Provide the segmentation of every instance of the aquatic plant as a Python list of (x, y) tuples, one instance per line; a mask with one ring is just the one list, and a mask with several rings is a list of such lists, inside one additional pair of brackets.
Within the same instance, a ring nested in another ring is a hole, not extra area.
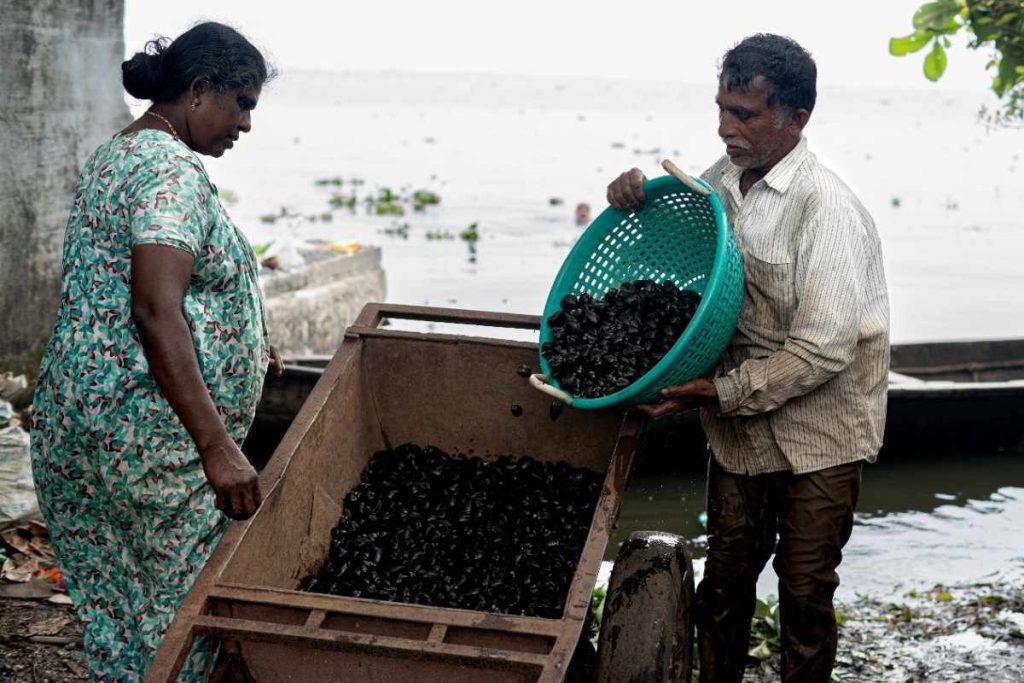
[(781, 652), (781, 626), (778, 599), (774, 596), (769, 596), (766, 600), (756, 599), (755, 610), (751, 625), (749, 656), (761, 661), (766, 660), (774, 654)]
[(401, 216), (405, 214), (404, 208), (396, 202), (390, 201), (388, 202), (379, 202), (374, 205), (375, 206), (374, 210), (377, 215), (384, 215)]
[(427, 206), (438, 205), (440, 202), (440, 197), (438, 194), (425, 190), (416, 190), (412, 195), (413, 209), (418, 212), (423, 211)]
[(330, 206), (337, 209), (344, 208), (354, 211), (358, 200), (357, 196), (354, 193), (350, 195), (344, 195), (336, 194), (331, 196), (328, 201)]
[(459, 238), (465, 242), (474, 243), (479, 240), (478, 222), (471, 223), (471, 224), (459, 234)]
[(299, 218), (300, 216), (290, 210), (286, 207), (282, 206), (276, 214), (264, 214), (260, 216), (260, 222), (267, 224), (272, 224), (281, 219), (292, 218)]
[(407, 223), (398, 224), (394, 222), (390, 227), (379, 230), (380, 233), (390, 236), (398, 237), (402, 239), (408, 239), (409, 235), (410, 225)]

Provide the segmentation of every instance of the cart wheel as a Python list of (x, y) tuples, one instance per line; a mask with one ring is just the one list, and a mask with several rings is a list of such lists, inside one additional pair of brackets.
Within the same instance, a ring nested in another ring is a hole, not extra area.
[(692, 562), (681, 537), (661, 532), (639, 531), (631, 534), (620, 548), (609, 583), (598, 644), (597, 683), (617, 683), (639, 681), (654, 683), (686, 683), (690, 681), (692, 665), (693, 623), (692, 609), (694, 590)]

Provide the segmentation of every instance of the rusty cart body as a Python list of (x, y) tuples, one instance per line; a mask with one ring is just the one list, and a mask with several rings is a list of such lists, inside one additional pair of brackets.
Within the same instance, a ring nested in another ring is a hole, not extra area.
[[(173, 681), (197, 635), (231, 644), (256, 681), (387, 681), (391, 683), (466, 681), (563, 681), (582, 628), (597, 575), (636, 450), (639, 418), (623, 410), (567, 411), (555, 422), (549, 416), (550, 400), (515, 373), (520, 365), (536, 366), (536, 343), (477, 337), (409, 332), (379, 327), (384, 318), (406, 318), (512, 328), (537, 328), (538, 317), (372, 304), (363, 309), (259, 478), (265, 501), (252, 520), (233, 524), (204, 568), (171, 625), (146, 681)], [(328, 556), (330, 532), (342, 513), (342, 502), (374, 452), (410, 441), (488, 460), (503, 454), (561, 461), (605, 473), (604, 484), (560, 619), (517, 616), (299, 592), (300, 581), (317, 570)], [(524, 407), (520, 418), (509, 411), (514, 402)]]

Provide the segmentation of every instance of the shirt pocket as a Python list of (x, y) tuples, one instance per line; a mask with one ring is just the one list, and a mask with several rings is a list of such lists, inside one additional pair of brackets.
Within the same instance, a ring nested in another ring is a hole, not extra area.
[(741, 317), (743, 322), (763, 329), (778, 330), (789, 330), (796, 304), (793, 263), (784, 262), (772, 262), (780, 259), (765, 260), (747, 252), (743, 254), (745, 275), (745, 297)]

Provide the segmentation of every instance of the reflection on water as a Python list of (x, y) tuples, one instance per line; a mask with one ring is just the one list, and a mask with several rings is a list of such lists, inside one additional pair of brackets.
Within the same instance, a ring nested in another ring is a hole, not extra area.
[[(923, 456), (901, 459), (893, 455), (865, 468), (854, 534), (843, 555), (841, 597), (849, 599), (856, 593), (882, 594), (941, 584), (1012, 580), (1024, 577), (1024, 545), (1021, 541), (1021, 529), (1024, 525), (1024, 458), (1018, 454), (965, 454), (957, 456)], [(667, 531), (690, 539), (694, 558), (703, 557), (703, 528), (699, 519), (704, 507), (705, 475), (700, 470), (669, 474), (636, 476), (625, 493), (617, 527), (608, 546), (607, 559), (613, 559), (619, 544), (632, 531), (641, 529)], [(768, 566), (758, 586), (761, 594), (775, 593), (776, 578)]]

